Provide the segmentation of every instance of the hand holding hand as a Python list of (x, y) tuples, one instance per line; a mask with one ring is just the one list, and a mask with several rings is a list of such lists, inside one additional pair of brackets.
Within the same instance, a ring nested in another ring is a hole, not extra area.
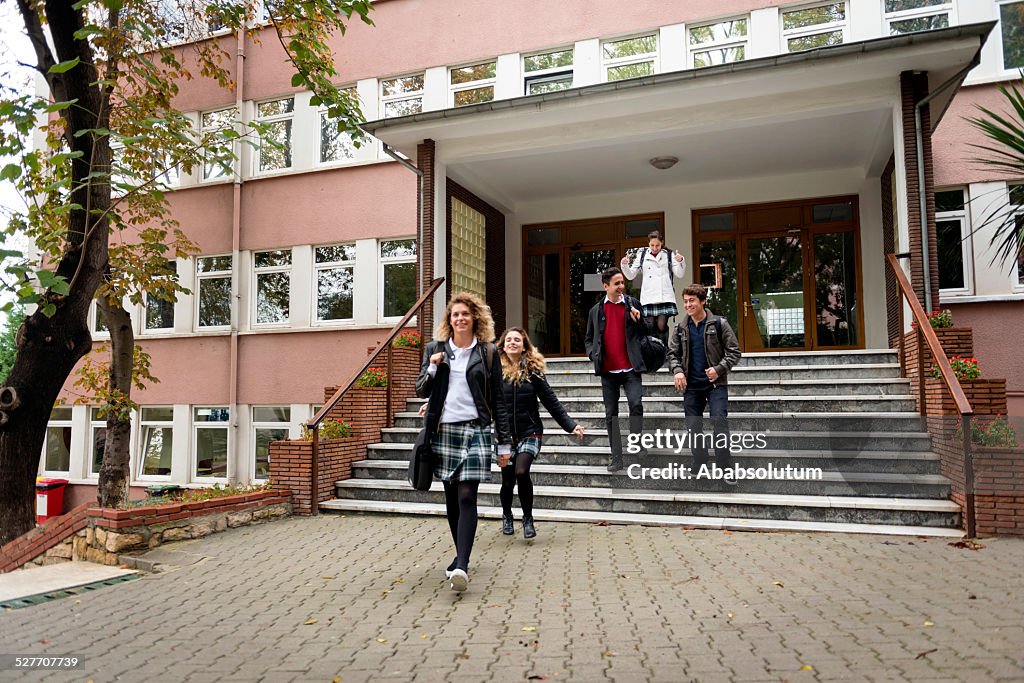
[(686, 390), (687, 383), (685, 373), (679, 372), (674, 375), (674, 385), (677, 390), (682, 391)]
[(585, 431), (583, 425), (577, 425), (574, 429), (572, 433), (575, 435), (577, 439), (582, 440), (584, 437), (584, 433)]
[(511, 458), (511, 454), (503, 454), (505, 455), (498, 454), (498, 463), (500, 468), (504, 468), (504, 467), (508, 466)]
[(715, 382), (719, 377), (716, 368), (709, 368), (705, 371), (707, 376), (710, 381)]
[(438, 352), (432, 355), (429, 360), (430, 364), (435, 365), (435, 366), (439, 365), (444, 356), (444, 351)]

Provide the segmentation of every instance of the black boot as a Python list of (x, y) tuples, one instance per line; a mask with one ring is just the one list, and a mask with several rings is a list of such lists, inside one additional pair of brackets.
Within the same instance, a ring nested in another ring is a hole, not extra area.
[(611, 472), (615, 472), (623, 469), (623, 462), (621, 454), (619, 455), (615, 455), (613, 454), (610, 459), (610, 463), (607, 468), (607, 471)]
[(524, 536), (524, 539), (529, 540), (535, 538), (537, 534), (534, 526), (534, 522), (533, 518), (524, 516), (522, 524)]
[(505, 535), (514, 535), (514, 531), (513, 518), (511, 515), (503, 515), (502, 533)]

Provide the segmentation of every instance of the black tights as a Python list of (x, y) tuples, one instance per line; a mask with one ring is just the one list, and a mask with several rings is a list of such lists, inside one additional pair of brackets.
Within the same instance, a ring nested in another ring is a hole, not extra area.
[(668, 315), (657, 315), (659, 316), (647, 317), (646, 321), (651, 331), (666, 344), (668, 343)]
[(518, 483), (520, 503), (525, 518), (532, 518), (533, 500), (533, 485), (530, 475), (530, 468), (534, 459), (532, 455), (525, 453), (519, 453), (516, 457), (514, 463), (502, 468), (502, 483), (500, 491), (500, 499), (504, 515), (510, 517), (512, 516), (512, 501), (514, 488)]
[(478, 521), (477, 505), (478, 481), (469, 481), (453, 482), (443, 481), (447, 513), (447, 518), (457, 555), (456, 568), (467, 571)]

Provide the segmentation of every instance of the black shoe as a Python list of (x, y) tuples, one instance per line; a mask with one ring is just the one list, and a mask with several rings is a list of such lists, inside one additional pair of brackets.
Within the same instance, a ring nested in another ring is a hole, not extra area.
[(650, 456), (650, 454), (646, 448), (641, 447), (637, 454), (638, 459), (639, 458), (646, 458)]
[(623, 469), (623, 462), (621, 456), (617, 458), (613, 456), (607, 468), (607, 472), (615, 472)]
[(502, 533), (505, 535), (514, 535), (514, 530), (513, 517), (510, 515), (503, 515)]
[(524, 539), (529, 540), (535, 538), (537, 534), (534, 525), (533, 517), (523, 517), (522, 526), (524, 535)]

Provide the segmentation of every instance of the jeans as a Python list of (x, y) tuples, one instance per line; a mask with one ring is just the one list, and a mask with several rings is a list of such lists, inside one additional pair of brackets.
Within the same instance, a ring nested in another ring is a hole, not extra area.
[(726, 385), (717, 386), (710, 384), (701, 387), (687, 386), (684, 396), (684, 412), (691, 441), (694, 461), (693, 466), (695, 473), (703, 465), (708, 463), (707, 443), (698, 435), (703, 435), (703, 414), (705, 407), (709, 405), (713, 429), (717, 465), (723, 469), (731, 466), (731, 453), (728, 446), (729, 432), (726, 418), (728, 414), (728, 389)]
[(620, 392), (620, 388), (624, 389), (629, 408), (629, 430), (631, 434), (639, 434), (643, 429), (643, 413), (642, 398), (643, 390), (641, 376), (633, 370), (621, 373), (601, 373), (601, 379), (603, 399), (605, 410), (605, 422), (611, 448), (612, 462), (621, 461), (623, 452), (621, 437), (621, 432), (618, 421), (618, 407)]

